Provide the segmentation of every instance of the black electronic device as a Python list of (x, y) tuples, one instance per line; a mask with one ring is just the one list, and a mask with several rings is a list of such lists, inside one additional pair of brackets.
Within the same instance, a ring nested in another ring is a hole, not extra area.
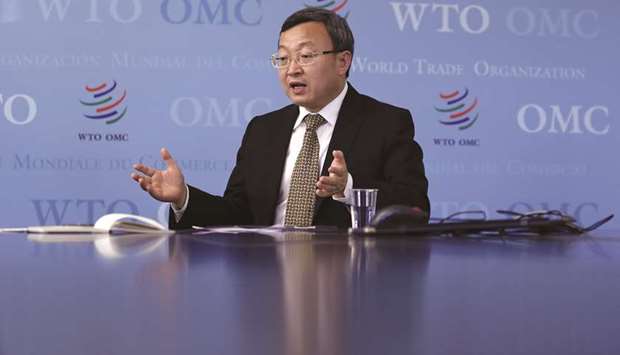
[[(574, 218), (559, 211), (540, 211), (525, 214), (509, 211), (498, 210), (498, 213), (511, 216), (515, 218), (491, 219), (472, 219), (466, 220), (443, 218), (438, 222), (428, 223), (429, 218), (427, 214), (415, 207), (397, 205), (388, 207), (379, 211), (372, 220), (369, 226), (357, 229), (350, 228), (348, 233), (362, 235), (386, 236), (393, 235), (426, 236), (441, 235), (498, 235), (531, 236), (559, 233), (582, 234), (594, 230), (612, 219), (613, 215), (608, 216), (588, 227), (582, 227), (577, 224)], [(456, 214), (463, 214), (463, 211)]]
[(391, 229), (408, 228), (427, 224), (429, 219), (428, 214), (419, 208), (415, 207), (400, 205), (394, 205), (382, 209), (376, 213), (370, 223), (371, 226), (377, 229)]

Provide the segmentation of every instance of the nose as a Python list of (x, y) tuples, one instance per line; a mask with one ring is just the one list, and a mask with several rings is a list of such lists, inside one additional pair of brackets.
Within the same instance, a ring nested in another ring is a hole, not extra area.
[(291, 60), (286, 70), (287, 75), (293, 76), (298, 74), (301, 73), (302, 69), (302, 68), (298, 63), (296, 60)]

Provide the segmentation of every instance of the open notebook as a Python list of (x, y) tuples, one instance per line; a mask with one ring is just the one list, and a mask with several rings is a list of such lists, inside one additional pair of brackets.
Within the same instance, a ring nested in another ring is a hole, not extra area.
[(162, 234), (171, 233), (168, 229), (153, 219), (130, 214), (113, 213), (105, 215), (98, 219), (94, 225), (56, 225), (34, 226), (15, 228), (0, 228), (0, 232), (25, 233), (48, 234), (67, 234), (71, 233), (82, 234), (90, 234), (95, 233), (99, 234), (112, 233), (158, 233)]

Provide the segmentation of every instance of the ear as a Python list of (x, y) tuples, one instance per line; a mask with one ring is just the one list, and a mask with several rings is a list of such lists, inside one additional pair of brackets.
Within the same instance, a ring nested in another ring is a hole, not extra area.
[(345, 76), (347, 71), (350, 67), (352, 62), (352, 56), (351, 52), (349, 50), (338, 53), (336, 57), (338, 70), (338, 74)]

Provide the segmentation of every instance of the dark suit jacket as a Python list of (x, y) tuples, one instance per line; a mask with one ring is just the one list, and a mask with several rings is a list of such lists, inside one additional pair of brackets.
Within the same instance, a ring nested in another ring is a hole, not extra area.
[[(328, 175), (327, 171), (333, 159), (331, 151), (342, 150), (350, 173), (353, 178), (354, 188), (378, 188), (377, 209), (394, 204), (416, 206), (427, 212), (431, 212), (427, 195), (427, 181), (424, 171), (421, 148), (414, 140), (414, 127), (411, 115), (408, 110), (386, 104), (359, 93), (350, 85), (341, 107), (328, 150), (321, 174)], [(299, 113), (297, 105), (290, 105), (281, 109), (252, 119), (248, 125), (238, 152), (236, 165), (232, 172), (223, 197), (215, 196), (190, 186), (188, 207), (179, 222), (175, 222), (174, 213), (170, 211), (170, 229), (185, 229), (195, 225), (271, 225), (274, 221), (282, 174), (293, 126)], [(351, 226), (350, 217), (347, 206), (330, 198), (317, 198), (313, 225)]]

